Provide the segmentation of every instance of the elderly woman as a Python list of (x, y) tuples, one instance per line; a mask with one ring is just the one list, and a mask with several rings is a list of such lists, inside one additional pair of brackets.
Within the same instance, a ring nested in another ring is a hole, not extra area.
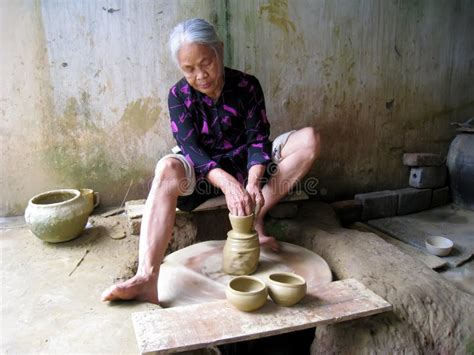
[(289, 189), (308, 172), (319, 153), (320, 145), (319, 134), (312, 128), (306, 128), (281, 134), (272, 143), (269, 139), (269, 124), (267, 120), (263, 92), (258, 80), (254, 76), (223, 66), (223, 44), (212, 25), (201, 19), (191, 19), (178, 24), (171, 33), (170, 46), (173, 59), (179, 67), (184, 77), (170, 89), (168, 101), (172, 132), (179, 149), (161, 159), (157, 165), (153, 182), (146, 204), (141, 228), (139, 252), (139, 264), (136, 276), (122, 283), (111, 287), (102, 294), (103, 301), (123, 299), (136, 299), (158, 304), (157, 284), (160, 265), (171, 237), (177, 207), (183, 210), (192, 210), (209, 198), (223, 193), (230, 213), (237, 215), (247, 215), (253, 213), (257, 205), (261, 206), (255, 226), (261, 244), (278, 251), (278, 245), (273, 237), (266, 235), (264, 228), (264, 218), (267, 212), (288, 193)]

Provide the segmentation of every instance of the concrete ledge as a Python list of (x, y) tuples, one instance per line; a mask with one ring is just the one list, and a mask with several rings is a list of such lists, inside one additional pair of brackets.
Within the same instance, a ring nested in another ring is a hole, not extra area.
[(444, 159), (441, 155), (428, 153), (405, 153), (403, 156), (403, 164), (406, 166), (412, 167), (435, 166), (440, 166), (444, 164)]
[(449, 188), (447, 185), (446, 187), (435, 189), (432, 191), (432, 195), (431, 204), (430, 208), (432, 208), (444, 205), (448, 203), (449, 199)]
[[(141, 223), (146, 200), (133, 200), (131, 201), (127, 201), (125, 205), (125, 212), (127, 217), (129, 229), (131, 234), (136, 235), (140, 235)], [(223, 195), (210, 199), (191, 212), (187, 212), (176, 209), (177, 215), (176, 213), (175, 231), (177, 223), (189, 223), (184, 221), (191, 221), (188, 216), (200, 212), (227, 209), (225, 198)], [(308, 200), (309, 196), (303, 191), (296, 191), (286, 196), (281, 202), (286, 202)], [(177, 231), (176, 236), (180, 235)]]
[(397, 212), (398, 202), (398, 194), (394, 191), (387, 190), (383, 191), (373, 192), (368, 193), (360, 194), (355, 195), (355, 202), (362, 205), (362, 220), (365, 221), (371, 219), (381, 218), (394, 216)]
[(430, 189), (403, 188), (395, 191), (398, 195), (398, 215), (403, 215), (417, 212), (428, 209), (430, 208), (432, 192)]

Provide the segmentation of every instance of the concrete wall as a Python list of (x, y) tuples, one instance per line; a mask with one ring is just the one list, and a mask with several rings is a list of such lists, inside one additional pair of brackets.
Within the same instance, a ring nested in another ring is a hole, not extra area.
[(356, 1), (338, 0), (316, 1), (230, 1), (227, 11), (230, 35), (232, 39), (230, 56), (232, 65), (258, 74), (266, 93), (269, 111), (268, 116), (274, 124), (275, 133), (308, 125), (315, 125), (320, 128), (324, 140), (321, 160), (311, 173), (320, 179), (320, 188), (337, 197), (350, 196), (356, 192), (407, 186), (408, 174), (401, 162), (403, 152), (422, 151), (445, 154), (455, 131), (448, 125), (452, 121), (463, 120), (474, 115), (474, 3), (470, 1)]
[(213, 7), (211, 1), (49, 1), (16, 0), (0, 2), (2, 42), (0, 53), (2, 74), (0, 123), (2, 148), (0, 184), (1, 198), (0, 215), (22, 214), (29, 198), (38, 193), (55, 188), (90, 187), (100, 192), (104, 204), (120, 204), (130, 186), (129, 198), (145, 196), (157, 160), (174, 145), (170, 132), (167, 110), (167, 93), (170, 86), (179, 79), (180, 74), (170, 59), (167, 41), (170, 29), (179, 21), (195, 16), (210, 18)]
[(332, 197), (346, 197), (356, 192), (405, 186), (409, 177), (401, 162), (402, 152), (421, 151), (445, 154), (454, 135), (450, 122), (463, 120), (474, 115), (474, 46), (474, 3), (467, 1), (338, 1), (231, 0), (199, 1), (46, 1), (18, 0), (0, 3), (2, 40), (0, 54), (2, 80), (0, 98), (1, 165), (0, 186), (2, 215), (22, 213), (29, 196), (52, 188), (87, 186), (100, 191), (104, 204), (120, 204), (130, 186), (129, 198), (144, 197), (156, 162), (174, 143), (169, 130), (166, 100), (167, 90), (181, 76), (169, 58), (167, 40), (170, 29), (180, 20), (191, 17), (204, 17), (216, 24), (226, 45), (226, 64), (257, 75), (264, 89), (273, 134), (313, 124), (321, 129), (324, 141), (321, 159), (310, 174), (320, 179), (318, 189)]

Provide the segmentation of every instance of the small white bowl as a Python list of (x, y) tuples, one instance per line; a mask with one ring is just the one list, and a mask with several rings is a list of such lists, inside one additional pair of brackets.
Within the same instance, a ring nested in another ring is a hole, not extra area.
[(449, 239), (444, 237), (438, 236), (430, 236), (432, 237), (428, 237), (425, 241), (425, 245), (427, 249), (431, 254), (439, 256), (448, 256), (451, 251), (453, 247), (454, 243)]

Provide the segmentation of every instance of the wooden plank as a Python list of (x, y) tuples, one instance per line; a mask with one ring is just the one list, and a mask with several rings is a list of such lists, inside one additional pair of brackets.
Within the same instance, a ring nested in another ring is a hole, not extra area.
[(139, 348), (141, 354), (177, 352), (265, 337), (309, 328), (324, 324), (331, 324), (381, 313), (393, 309), (390, 304), (367, 288), (355, 279), (348, 279), (322, 285), (311, 290), (301, 302), (292, 307), (281, 307), (268, 300), (265, 306), (255, 312), (247, 313), (237, 310), (226, 300), (136, 313), (132, 314), (132, 318)]
[(394, 245), (407, 254), (424, 263), (424, 264), (432, 269), (436, 269), (445, 266), (448, 262), (436, 256), (429, 254), (429, 253), (415, 247), (409, 245), (377, 229), (361, 222), (357, 222), (351, 225), (351, 229), (355, 229), (364, 232), (370, 232), (375, 234), (379, 236), (390, 244)]

